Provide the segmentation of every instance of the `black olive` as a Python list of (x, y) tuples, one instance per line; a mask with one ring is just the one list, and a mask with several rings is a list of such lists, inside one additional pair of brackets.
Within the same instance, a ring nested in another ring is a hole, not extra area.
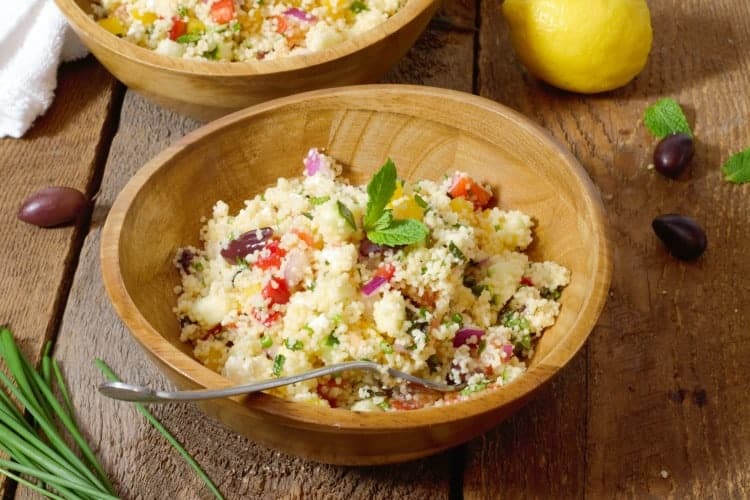
[(654, 151), (653, 159), (655, 169), (663, 175), (672, 178), (677, 178), (685, 169), (693, 156), (694, 152), (693, 140), (689, 135), (682, 133), (678, 133), (667, 136), (658, 143)]
[(19, 210), (17, 216), (19, 220), (41, 227), (52, 227), (75, 221), (87, 206), (88, 202), (84, 194), (74, 188), (57, 186), (42, 189), (32, 194), (24, 201)]
[(705, 232), (695, 220), (686, 216), (675, 214), (665, 214), (657, 217), (652, 221), (652, 226), (655, 233), (661, 240), (673, 256), (683, 260), (693, 260), (698, 258), (705, 250), (707, 246), (707, 238)]

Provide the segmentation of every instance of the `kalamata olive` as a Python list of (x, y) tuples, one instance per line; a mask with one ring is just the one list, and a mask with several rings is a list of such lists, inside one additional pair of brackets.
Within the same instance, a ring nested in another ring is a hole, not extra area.
[(653, 221), (652, 225), (654, 232), (661, 240), (672, 255), (680, 259), (687, 260), (697, 259), (705, 250), (707, 246), (707, 238), (705, 232), (695, 220), (686, 216), (675, 214), (667, 214), (656, 217)]
[(368, 257), (372, 254), (378, 254), (383, 252), (387, 248), (372, 242), (365, 237), (361, 241), (359, 247), (359, 252), (360, 256), (364, 257)]
[(75, 221), (89, 203), (84, 194), (74, 188), (58, 186), (53, 186), (39, 190), (28, 197), (22, 204), (17, 214), (18, 220), (41, 227), (52, 227)]
[(658, 143), (654, 151), (653, 159), (655, 169), (663, 175), (672, 178), (676, 178), (685, 170), (693, 155), (694, 151), (693, 140), (689, 135), (682, 133), (678, 133), (667, 136)]
[(221, 250), (221, 255), (231, 264), (235, 264), (239, 259), (243, 259), (248, 255), (265, 247), (267, 241), (273, 234), (273, 230), (268, 227), (264, 227), (246, 232), (242, 234), (235, 239), (229, 242), (226, 248)]
[(184, 248), (186, 249), (182, 249), (179, 257), (179, 261), (180, 265), (184, 272), (189, 272), (191, 265), (195, 255), (190, 249)]

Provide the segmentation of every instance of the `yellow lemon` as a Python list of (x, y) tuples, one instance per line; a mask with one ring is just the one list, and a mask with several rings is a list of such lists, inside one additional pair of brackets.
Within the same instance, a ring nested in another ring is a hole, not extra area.
[(506, 0), (502, 6), (502, 12), (510, 27), (511, 40), (520, 60), (533, 75), (559, 88), (582, 93), (593, 93), (611, 90), (626, 84), (634, 78), (645, 66), (652, 43), (652, 32), (649, 10), (645, 0)]

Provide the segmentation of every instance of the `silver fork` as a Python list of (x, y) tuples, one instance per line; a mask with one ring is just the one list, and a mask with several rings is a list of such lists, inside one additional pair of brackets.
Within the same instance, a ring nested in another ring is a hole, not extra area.
[(271, 389), (345, 371), (357, 370), (368, 371), (381, 374), (385, 371), (391, 376), (437, 391), (446, 393), (458, 391), (466, 387), (466, 384), (453, 385), (435, 382), (411, 375), (377, 363), (368, 361), (352, 361), (327, 366), (291, 376), (281, 377), (261, 382), (218, 389), (207, 389), (176, 391), (160, 391), (144, 386), (119, 382), (107, 382), (99, 386), (99, 391), (106, 396), (114, 399), (131, 402), (150, 403), (185, 402), (221, 398), (257, 392)]

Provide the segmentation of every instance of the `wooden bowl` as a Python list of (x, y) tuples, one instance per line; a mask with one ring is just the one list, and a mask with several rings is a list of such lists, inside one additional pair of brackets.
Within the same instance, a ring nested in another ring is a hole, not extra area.
[(180, 388), (231, 386), (230, 381), (200, 364), (190, 354), (190, 346), (180, 342), (178, 322), (172, 308), (177, 301), (173, 289), (180, 277), (171, 262), (178, 247), (199, 242), (200, 217), (210, 216), (213, 203), (222, 198), (236, 212), (246, 200), (276, 182), (277, 178), (301, 176), (302, 160), (309, 147), (322, 147), (349, 167), (345, 176), (355, 183), (365, 183), (388, 156), (395, 160), (400, 175), (409, 179), (440, 179), (444, 173), (458, 168), (491, 183), (499, 192), (500, 206), (519, 209), (532, 215), (537, 222), (531, 255), (534, 260), (553, 259), (572, 270), (571, 282), (562, 295), (562, 310), (555, 326), (545, 333), (527, 372), (504, 388), (484, 392), (465, 402), (444, 407), (392, 413), (361, 413), (286, 401), (266, 394), (211, 401), (200, 408), (229, 427), (265, 445), (314, 460), (338, 464), (378, 464), (410, 460), (449, 448), (479, 435), (509, 416), (573, 357), (594, 327), (607, 295), (612, 270), (602, 206), (596, 189), (574, 157), (537, 126), (517, 113), (494, 102), (468, 94), (428, 87), (373, 85), (317, 91), (280, 99), (235, 113), (187, 135), (145, 165), (120, 193), (103, 228), (101, 258), (104, 283), (117, 312), (160, 369)]
[(319, 52), (271, 60), (236, 63), (180, 59), (161, 55), (114, 36), (101, 27), (90, 17), (92, 0), (54, 0), (82, 41), (108, 70), (123, 83), (161, 105), (200, 120), (212, 119), (260, 102), (305, 91), (347, 85), (376, 82), (405, 54), (425, 28), (438, 6), (438, 0), (410, 0), (394, 15), (381, 25), (358, 36)]

